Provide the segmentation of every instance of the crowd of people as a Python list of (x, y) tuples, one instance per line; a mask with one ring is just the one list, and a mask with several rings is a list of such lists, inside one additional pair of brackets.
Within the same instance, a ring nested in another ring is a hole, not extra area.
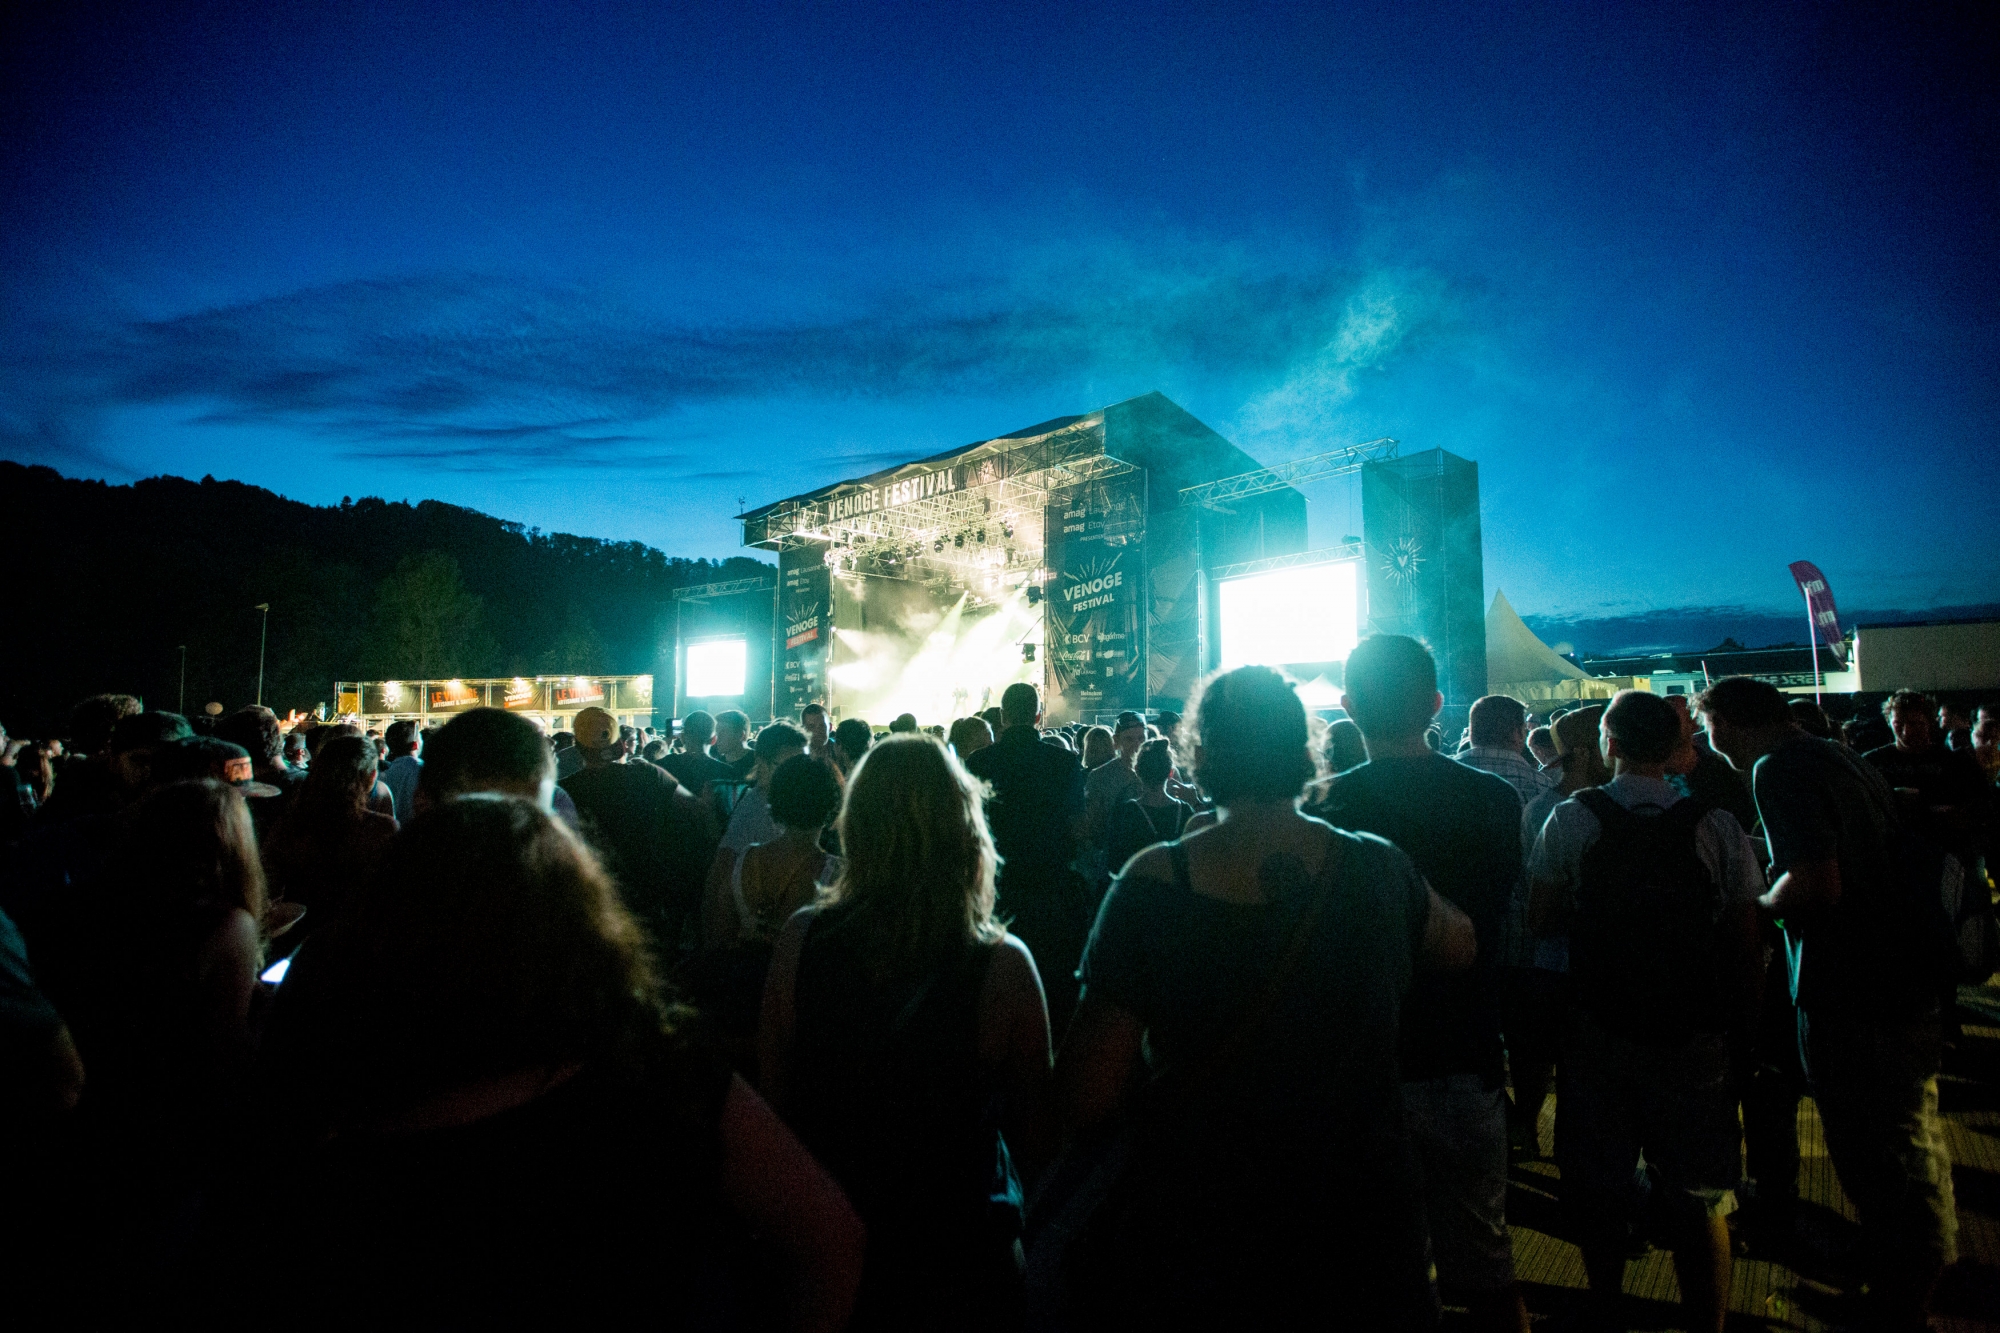
[(16, 1308), (47, 1300), (88, 1324), (183, 1314), (228, 1324), (650, 1319), (695, 1328), (1017, 1329), (1335, 1327), (1527, 1329), (1507, 1219), (1510, 1160), (1538, 1153), (1551, 1088), (1563, 1212), (1589, 1278), (1583, 1326), (1621, 1329), (1625, 1262), (1650, 1242), (1671, 1249), (1689, 1328), (1722, 1329), (1738, 1247), (1789, 1243), (1798, 1193), (1797, 1103), (1810, 1093), (1862, 1233), (1851, 1284), (1858, 1326), (1916, 1329), (1955, 1246), (1953, 1193), (1936, 1107), (1955, 985), (1991, 969), (1992, 849), (2000, 708), (1958, 712), (1906, 690), (1887, 700), (1882, 743), (1755, 679), (1727, 678), (1692, 700), (1632, 691), (1540, 718), (1505, 695), (1478, 700), (1460, 737), (1444, 735), (1435, 661), (1419, 640), (1377, 634), (1348, 659), (1339, 719), (1312, 717), (1281, 672), (1248, 666), (1207, 679), (1188, 711), (1048, 727), (1033, 685), (950, 725), (832, 719), (821, 705), (756, 728), (742, 712), (695, 713), (656, 733), (587, 707), (560, 733), (502, 709), (471, 709), (442, 724), (284, 726), (263, 707), (194, 722), (117, 694), (83, 700), (60, 741), (0, 742), (13, 799), (0, 799), (0, 1194)]

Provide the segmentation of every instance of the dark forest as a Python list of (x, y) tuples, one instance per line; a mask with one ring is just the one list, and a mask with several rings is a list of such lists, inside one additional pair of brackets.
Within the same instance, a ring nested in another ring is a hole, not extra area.
[(9, 666), (0, 678), (0, 721), (17, 736), (59, 732), (71, 703), (100, 690), (138, 693), (151, 708), (181, 707), (181, 644), (186, 646), (185, 708), (195, 713), (212, 700), (232, 709), (254, 700), (262, 602), (270, 605), (263, 699), (280, 713), (332, 702), (334, 680), (563, 673), (667, 675), (671, 668), (671, 592), (678, 587), (757, 574), (770, 566), (741, 556), (718, 561), (671, 558), (653, 547), (541, 531), (452, 504), (391, 502), (369, 496), (319, 508), (236, 482), (161, 476), (118, 487), (0, 460), (0, 507), (16, 558), (44, 565), (17, 578), (8, 600)]

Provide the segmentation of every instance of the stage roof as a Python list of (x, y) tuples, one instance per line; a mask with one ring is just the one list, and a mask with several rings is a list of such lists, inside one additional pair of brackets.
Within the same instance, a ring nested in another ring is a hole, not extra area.
[(1156, 511), (1176, 506), (1181, 488), (1253, 471), (1262, 465), (1166, 397), (1155, 392), (1082, 415), (1062, 417), (758, 507), (741, 514), (745, 545), (778, 550), (788, 537), (820, 539), (861, 526), (884, 538), (918, 535), (965, 521), (961, 498), (971, 491), (990, 498), (995, 494), (1024, 517), (1050, 494), (1084, 482), (1142, 469), (1147, 473), (1149, 506)]

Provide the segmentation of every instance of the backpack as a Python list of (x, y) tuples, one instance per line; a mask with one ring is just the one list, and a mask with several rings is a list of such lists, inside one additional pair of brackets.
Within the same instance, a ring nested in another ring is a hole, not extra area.
[(1583, 855), (1575, 916), (1570, 932), (1570, 968), (1576, 999), (1606, 1031), (1648, 1045), (1673, 1045), (1699, 1034), (1724, 1032), (1726, 1025), (1720, 956), (1716, 928), (1719, 888), (1696, 852), (1696, 828), (1713, 807), (1694, 799), (1683, 799), (1656, 815), (1630, 812), (1602, 789), (1583, 789), (1574, 797), (1598, 819), (1602, 833)]

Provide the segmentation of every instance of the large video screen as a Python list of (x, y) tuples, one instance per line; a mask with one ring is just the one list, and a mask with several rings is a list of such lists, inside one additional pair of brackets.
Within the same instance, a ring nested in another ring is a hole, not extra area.
[(1286, 569), (1222, 581), (1219, 585), (1218, 650), (1222, 669), (1246, 665), (1279, 665), (1344, 661), (1359, 642), (1358, 563), (1347, 561)]
[(691, 643), (686, 648), (684, 697), (698, 699), (740, 696), (744, 693), (747, 668), (747, 640), (740, 638)]

